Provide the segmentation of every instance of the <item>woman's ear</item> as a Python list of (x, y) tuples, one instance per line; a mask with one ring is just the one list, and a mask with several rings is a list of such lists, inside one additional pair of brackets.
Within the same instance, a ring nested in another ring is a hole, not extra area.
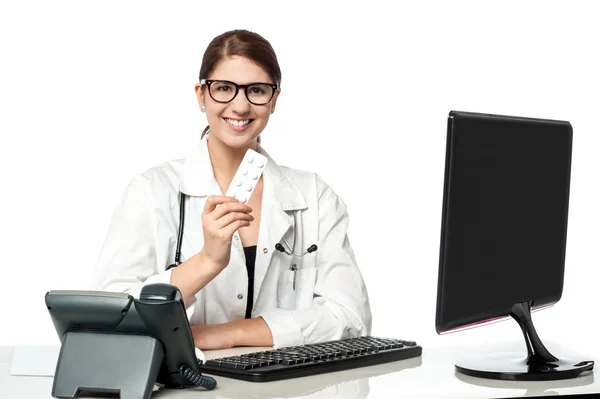
[(278, 98), (281, 91), (281, 89), (277, 89), (271, 102), (271, 114), (273, 114), (275, 112), (276, 104)]
[(199, 105), (202, 111), (204, 112), (205, 109), (204, 92), (202, 89), (202, 85), (198, 83), (195, 86), (195, 91)]

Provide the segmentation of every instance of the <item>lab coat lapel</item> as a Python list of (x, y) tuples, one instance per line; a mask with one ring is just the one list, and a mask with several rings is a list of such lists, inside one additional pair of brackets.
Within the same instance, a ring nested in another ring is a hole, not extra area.
[(254, 303), (256, 304), (266, 274), (271, 263), (273, 255), (276, 250), (275, 246), (293, 226), (293, 212), (307, 208), (306, 202), (300, 190), (260, 145), (259, 144), (257, 151), (268, 158), (267, 165), (263, 174), (264, 183), (263, 190), (261, 221), (258, 240), (258, 247), (255, 270), (255, 294)]

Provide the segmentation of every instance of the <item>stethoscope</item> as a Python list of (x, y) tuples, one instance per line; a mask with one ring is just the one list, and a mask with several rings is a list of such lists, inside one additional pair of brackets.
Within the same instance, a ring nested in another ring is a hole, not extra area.
[[(180, 213), (179, 218), (179, 226), (176, 246), (175, 259), (174, 263), (168, 266), (167, 270), (176, 267), (181, 264), (180, 257), (181, 259), (181, 247), (183, 235), (185, 216), (185, 198), (188, 196), (180, 191), (179, 196)], [(283, 236), (283, 240), (286, 245), (290, 249), (289, 253), (280, 242), (275, 245), (275, 249), (290, 256), (295, 256), (299, 258), (316, 251), (318, 247), (314, 244), (308, 247), (307, 250), (300, 254), (296, 253), (296, 217), (297, 211), (295, 211), (293, 215), (293, 245), (291, 246)], [(295, 271), (298, 269), (295, 263), (289, 269)]]
[(280, 242), (275, 245), (275, 249), (281, 252), (291, 256), (293, 255), (297, 257), (302, 257), (317, 250), (317, 245), (315, 244), (311, 245), (308, 249), (301, 254), (297, 254), (295, 251), (296, 247), (296, 227), (297, 225), (296, 220), (297, 210), (293, 214), (293, 245), (291, 246), (283, 236), (283, 240), (288, 248), (291, 248), (289, 253)]

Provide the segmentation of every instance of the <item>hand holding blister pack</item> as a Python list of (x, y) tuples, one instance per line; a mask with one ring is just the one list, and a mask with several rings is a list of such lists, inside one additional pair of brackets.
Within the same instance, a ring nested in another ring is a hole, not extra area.
[[(241, 227), (248, 226), (254, 218), (250, 213), (253, 209), (247, 204), (267, 164), (267, 158), (253, 150), (249, 149), (245, 154), (234, 176), (225, 196), (208, 198), (205, 207), (202, 220), (204, 238), (203, 257), (213, 272), (218, 273), (229, 264), (231, 253), (231, 239)], [(234, 202), (225, 197), (235, 198)]]

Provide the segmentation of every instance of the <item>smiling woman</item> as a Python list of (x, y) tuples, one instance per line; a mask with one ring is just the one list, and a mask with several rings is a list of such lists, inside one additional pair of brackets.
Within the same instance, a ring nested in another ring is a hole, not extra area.
[[(262, 132), (268, 121), (269, 115), (259, 111), (267, 111), (272, 114), (275, 110), (276, 101), (280, 91), (279, 86), (281, 82), (281, 72), (275, 52), (269, 43), (263, 38), (255, 33), (241, 30), (220, 34), (210, 43), (204, 55), (199, 75), (200, 83), (196, 85), (196, 91), (202, 111), (207, 110), (208, 125), (203, 132), (203, 137), (209, 130), (214, 134), (219, 135), (214, 131), (219, 129), (217, 124), (210, 124), (222, 116), (211, 114), (206, 105), (206, 88), (213, 103), (226, 104), (236, 99), (240, 90), (244, 91), (247, 101), (253, 105), (260, 106), (269, 106), (254, 108), (259, 112), (260, 120), (252, 127), (254, 132)], [(234, 115), (221, 117), (231, 126), (236, 127), (251, 125), (256, 120), (251, 118), (243, 119)], [(231, 110), (234, 114), (238, 111), (245, 112), (246, 101), (236, 101)], [(215, 112), (219, 111), (220, 107), (214, 107)]]
[[(279, 93), (278, 86), (260, 65), (248, 58), (234, 55), (223, 58), (210, 73), (207, 78), (202, 78), (196, 86), (196, 91), (200, 105), (206, 111), (210, 134), (216, 137), (221, 141), (233, 147), (238, 146), (255, 138), (262, 132), (267, 124), (270, 115), (274, 110)], [(242, 91), (246, 95), (240, 95)]]
[[(202, 111), (206, 113), (208, 126), (202, 134), (200, 145), (186, 158), (163, 163), (134, 178), (128, 186), (114, 215), (99, 258), (95, 280), (96, 289), (129, 293), (138, 297), (143, 286), (154, 283), (168, 283), (177, 287), (184, 297), (196, 345), (199, 349), (213, 349), (237, 346), (283, 346), (317, 342), (371, 334), (371, 312), (366, 288), (347, 235), (348, 217), (345, 204), (318, 175), (278, 165), (259, 144), (259, 138), (275, 108), (280, 93), (281, 73), (275, 53), (268, 41), (256, 33), (236, 29), (217, 36), (209, 45), (204, 55), (195, 91)], [(246, 203), (225, 195), (248, 149), (267, 157), (265, 167)], [(280, 244), (292, 241), (289, 251)], [(180, 210), (184, 210), (185, 222), (181, 223)]]

